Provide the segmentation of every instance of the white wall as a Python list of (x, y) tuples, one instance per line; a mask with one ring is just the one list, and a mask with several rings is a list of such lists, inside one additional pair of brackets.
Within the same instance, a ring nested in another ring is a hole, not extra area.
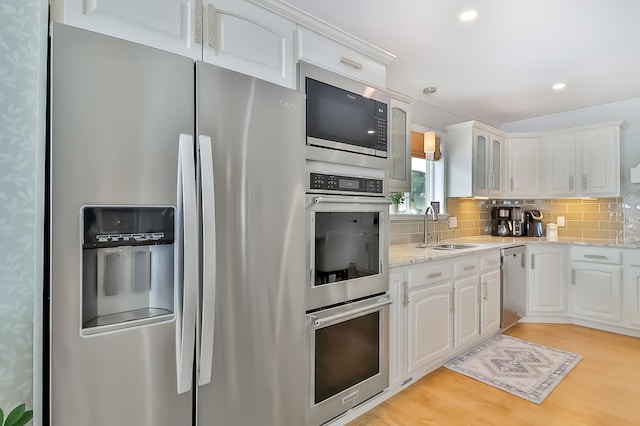
[(630, 168), (640, 163), (640, 99), (633, 100), (589, 108), (503, 124), (502, 129), (509, 132), (546, 131), (569, 127), (573, 127), (610, 121), (625, 120), (621, 132), (621, 196), (625, 197), (640, 190), (640, 184), (630, 184)]
[(46, 0), (1, 0), (0, 5), (0, 407), (6, 413), (20, 403), (26, 403), (28, 408), (34, 408), (34, 425), (40, 424), (40, 367), (42, 266), (44, 145), (44, 134), (46, 46), (48, 4)]

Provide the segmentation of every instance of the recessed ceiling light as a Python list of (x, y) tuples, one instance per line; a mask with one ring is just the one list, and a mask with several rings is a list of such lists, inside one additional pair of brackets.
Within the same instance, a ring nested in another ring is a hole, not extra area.
[(432, 94), (436, 92), (436, 87), (434, 87), (430, 86), (423, 89), (423, 93), (429, 95), (427, 94)]
[(474, 20), (477, 16), (477, 12), (473, 10), (469, 10), (464, 12), (460, 15), (460, 20), (464, 22), (466, 22)]
[(551, 87), (555, 90), (561, 90), (565, 88), (567, 84), (560, 82), (555, 84)]

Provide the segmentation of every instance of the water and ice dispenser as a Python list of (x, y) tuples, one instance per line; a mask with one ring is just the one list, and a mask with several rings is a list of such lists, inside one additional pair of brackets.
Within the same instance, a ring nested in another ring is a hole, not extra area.
[(82, 281), (82, 334), (91, 334), (172, 319), (174, 307), (174, 207), (102, 206), (85, 206), (82, 210)]

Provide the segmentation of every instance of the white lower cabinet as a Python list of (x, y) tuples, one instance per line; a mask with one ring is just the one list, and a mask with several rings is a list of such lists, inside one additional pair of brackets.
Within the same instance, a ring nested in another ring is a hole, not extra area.
[[(415, 267), (406, 269), (407, 282), (401, 303), (406, 316), (406, 369), (405, 378), (424, 374), (438, 367), (458, 350), (462, 350), (478, 342), (482, 336), (499, 330), (501, 309), (500, 302), (501, 291), (500, 280), (500, 259), (498, 249), (488, 253), (462, 256), (425, 263)], [(404, 277), (394, 272), (391, 277), (391, 288), (402, 288)], [(401, 314), (397, 324), (402, 324)], [(392, 348), (392, 355), (399, 352)]]
[(571, 306), (570, 315), (577, 318), (604, 322), (615, 325), (622, 325), (622, 250), (597, 247), (584, 247), (572, 247), (571, 253), (571, 277), (570, 281), (571, 295)]
[(412, 372), (447, 356), (453, 349), (453, 282), (444, 283), (409, 291), (408, 296), (408, 371)]
[(528, 292), (527, 315), (567, 315), (566, 286), (566, 276), (567, 264), (566, 245), (556, 244), (528, 244), (527, 249), (529, 270), (528, 277)]
[(476, 275), (454, 280), (454, 295), (455, 303), (454, 310), (455, 314), (454, 327), (454, 334), (455, 348), (465, 346), (478, 339), (480, 335), (480, 328), (479, 324), (480, 320), (479, 307), (479, 276)]
[(625, 314), (626, 325), (636, 329), (640, 329), (640, 266), (632, 266), (624, 269), (624, 303), (623, 310)]
[(640, 330), (640, 250), (636, 249), (627, 249), (623, 251), (623, 307), (623, 325), (633, 329)]
[(481, 312), (480, 331), (481, 337), (499, 330), (500, 326), (501, 312), (501, 291), (500, 270), (483, 273), (480, 278), (481, 282)]
[(407, 287), (406, 274), (402, 272), (394, 272), (392, 271), (390, 275), (390, 283), (389, 290), (392, 301), (390, 308), (389, 333), (389, 387), (393, 388), (401, 386), (407, 369), (405, 360), (406, 344), (406, 325), (407, 317), (405, 314), (405, 307), (404, 298)]
[(446, 358), (453, 349), (453, 265), (451, 261), (444, 260), (422, 264), (408, 271), (408, 284), (404, 299), (407, 326), (406, 342), (407, 376), (419, 370), (425, 371), (432, 365)]
[(502, 308), (501, 303), (501, 291), (502, 293), (500, 270), (501, 262), (499, 250), (495, 250), (488, 254), (484, 255), (480, 258), (480, 267), (481, 271), (480, 280), (481, 303), (480, 334), (483, 336), (498, 331), (500, 327), (501, 315)]

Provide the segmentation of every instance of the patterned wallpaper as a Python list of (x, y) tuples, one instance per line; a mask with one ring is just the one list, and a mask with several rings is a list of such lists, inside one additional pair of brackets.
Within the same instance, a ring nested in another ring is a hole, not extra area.
[(29, 409), (34, 405), (33, 374), (34, 346), (33, 342), (34, 308), (34, 285), (42, 274), (41, 249), (42, 230), (38, 223), (42, 217), (42, 201), (40, 196), (42, 172), (40, 165), (44, 140), (44, 123), (42, 118), (44, 79), (43, 62), (46, 46), (43, 42), (47, 26), (41, 13), (47, 13), (46, 2), (41, 0), (1, 0), (0, 5), (0, 407), (6, 412), (24, 401)]

